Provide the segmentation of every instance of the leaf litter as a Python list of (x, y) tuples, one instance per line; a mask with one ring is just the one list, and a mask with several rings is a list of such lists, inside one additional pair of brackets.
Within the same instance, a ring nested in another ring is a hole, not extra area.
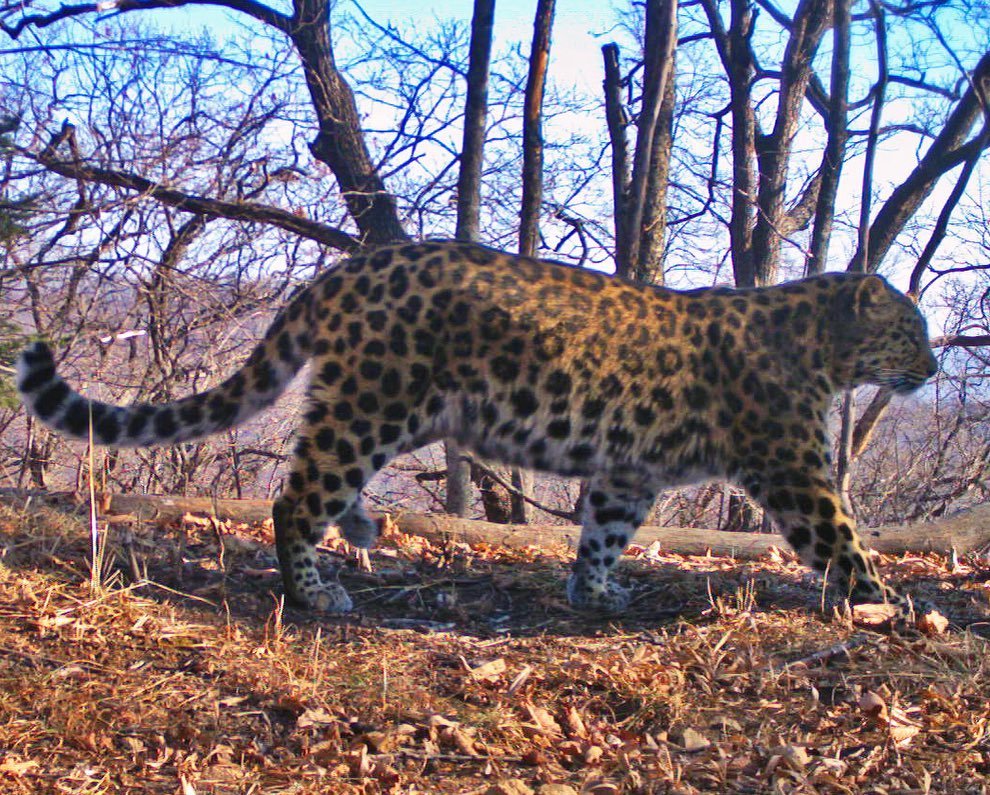
[(633, 606), (624, 616), (590, 616), (570, 610), (562, 594), (570, 553), (561, 545), (515, 550), (488, 545), (437, 544), (391, 531), (365, 568), (341, 540), (327, 541), (323, 562), (355, 596), (358, 612), (342, 617), (308, 615), (282, 605), (269, 524), (251, 526), (201, 520), (109, 526), (104, 584), (94, 590), (90, 582), (85, 521), (68, 510), (8, 500), (0, 514), (0, 793), (323, 793), (595, 793), (985, 793), (990, 775), (990, 712), (986, 620), (990, 567), (981, 555), (953, 561), (934, 555), (878, 559), (887, 578), (942, 606), (954, 625), (879, 632), (840, 605), (823, 602), (820, 588), (787, 552), (774, 551), (755, 563), (634, 548), (621, 573), (636, 591)]

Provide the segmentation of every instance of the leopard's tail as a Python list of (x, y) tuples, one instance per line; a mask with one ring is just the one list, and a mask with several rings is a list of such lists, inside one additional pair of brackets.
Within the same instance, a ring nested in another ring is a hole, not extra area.
[(70, 437), (89, 440), (91, 427), (94, 442), (115, 447), (133, 447), (189, 441), (228, 429), (240, 424), (274, 403), (311, 355), (307, 334), (310, 310), (309, 291), (303, 291), (280, 313), (243, 366), (221, 384), (209, 390), (169, 403), (143, 403), (119, 406), (89, 399), (72, 389), (58, 373), (51, 350), (42, 342), (34, 343), (22, 351), (17, 362), (17, 388), (27, 410), (48, 426)]

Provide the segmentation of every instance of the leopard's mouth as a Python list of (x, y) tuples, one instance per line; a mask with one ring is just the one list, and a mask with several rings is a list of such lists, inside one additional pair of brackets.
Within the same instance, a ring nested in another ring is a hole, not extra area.
[(891, 383), (889, 387), (895, 394), (909, 394), (918, 390), (929, 380), (927, 375), (911, 373), (901, 375)]
[(910, 371), (883, 370), (873, 379), (876, 385), (888, 389), (896, 394), (910, 394), (921, 388), (929, 380), (930, 374)]

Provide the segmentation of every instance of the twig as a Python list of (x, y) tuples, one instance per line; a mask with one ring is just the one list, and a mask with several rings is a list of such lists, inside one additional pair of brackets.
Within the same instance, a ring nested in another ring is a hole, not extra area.
[(529, 504), (550, 515), (573, 522), (576, 518), (573, 512), (566, 512), (551, 508), (540, 502), (533, 499), (503, 479), (491, 469), (469, 455), (462, 455), (462, 459), (472, 466), (476, 466), (483, 472), (511, 494), (519, 497)]
[(811, 667), (815, 665), (827, 663), (838, 657), (848, 656), (851, 650), (865, 644), (869, 638), (864, 634), (859, 634), (854, 636), (847, 641), (815, 652), (805, 657), (785, 664), (783, 671), (786, 672), (796, 667)]

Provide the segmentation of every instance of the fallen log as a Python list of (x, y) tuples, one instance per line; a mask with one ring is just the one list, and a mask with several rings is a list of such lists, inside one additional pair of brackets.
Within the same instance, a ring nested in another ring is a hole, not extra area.
[[(981, 506), (930, 522), (862, 529), (867, 545), (878, 551), (890, 554), (932, 551), (947, 554), (953, 550), (962, 554), (990, 546), (990, 504)], [(428, 515), (404, 511), (389, 515), (400, 531), (438, 541), (448, 540), (515, 547), (563, 544), (575, 548), (580, 535), (580, 528), (573, 525), (505, 525), (441, 515)], [(185, 514), (203, 515), (236, 522), (255, 523), (270, 518), (271, 502), (266, 500), (240, 500), (176, 497), (130, 494), (114, 494), (102, 506), (106, 515), (119, 517), (123, 515), (154, 521), (168, 521), (180, 518)], [(779, 534), (740, 533), (695, 528), (644, 526), (636, 533), (635, 542), (646, 547), (658, 540), (663, 550), (682, 554), (731, 556), (740, 559), (755, 559), (775, 547), (787, 548), (787, 544)]]
[[(932, 551), (947, 554), (954, 550), (962, 555), (990, 545), (990, 505), (984, 505), (955, 515), (930, 522), (862, 529), (867, 546), (880, 552), (891, 554)], [(426, 515), (409, 512), (402, 512), (391, 516), (401, 531), (435, 540), (449, 539), (469, 543), (484, 543), (514, 547), (560, 543), (576, 548), (581, 529), (573, 525), (503, 525), (442, 515)], [(658, 541), (662, 550), (681, 554), (730, 556), (739, 559), (755, 559), (766, 553), (773, 547), (786, 548), (789, 544), (778, 534), (730, 532), (698, 528), (643, 526), (637, 532), (633, 542), (646, 547)]]

